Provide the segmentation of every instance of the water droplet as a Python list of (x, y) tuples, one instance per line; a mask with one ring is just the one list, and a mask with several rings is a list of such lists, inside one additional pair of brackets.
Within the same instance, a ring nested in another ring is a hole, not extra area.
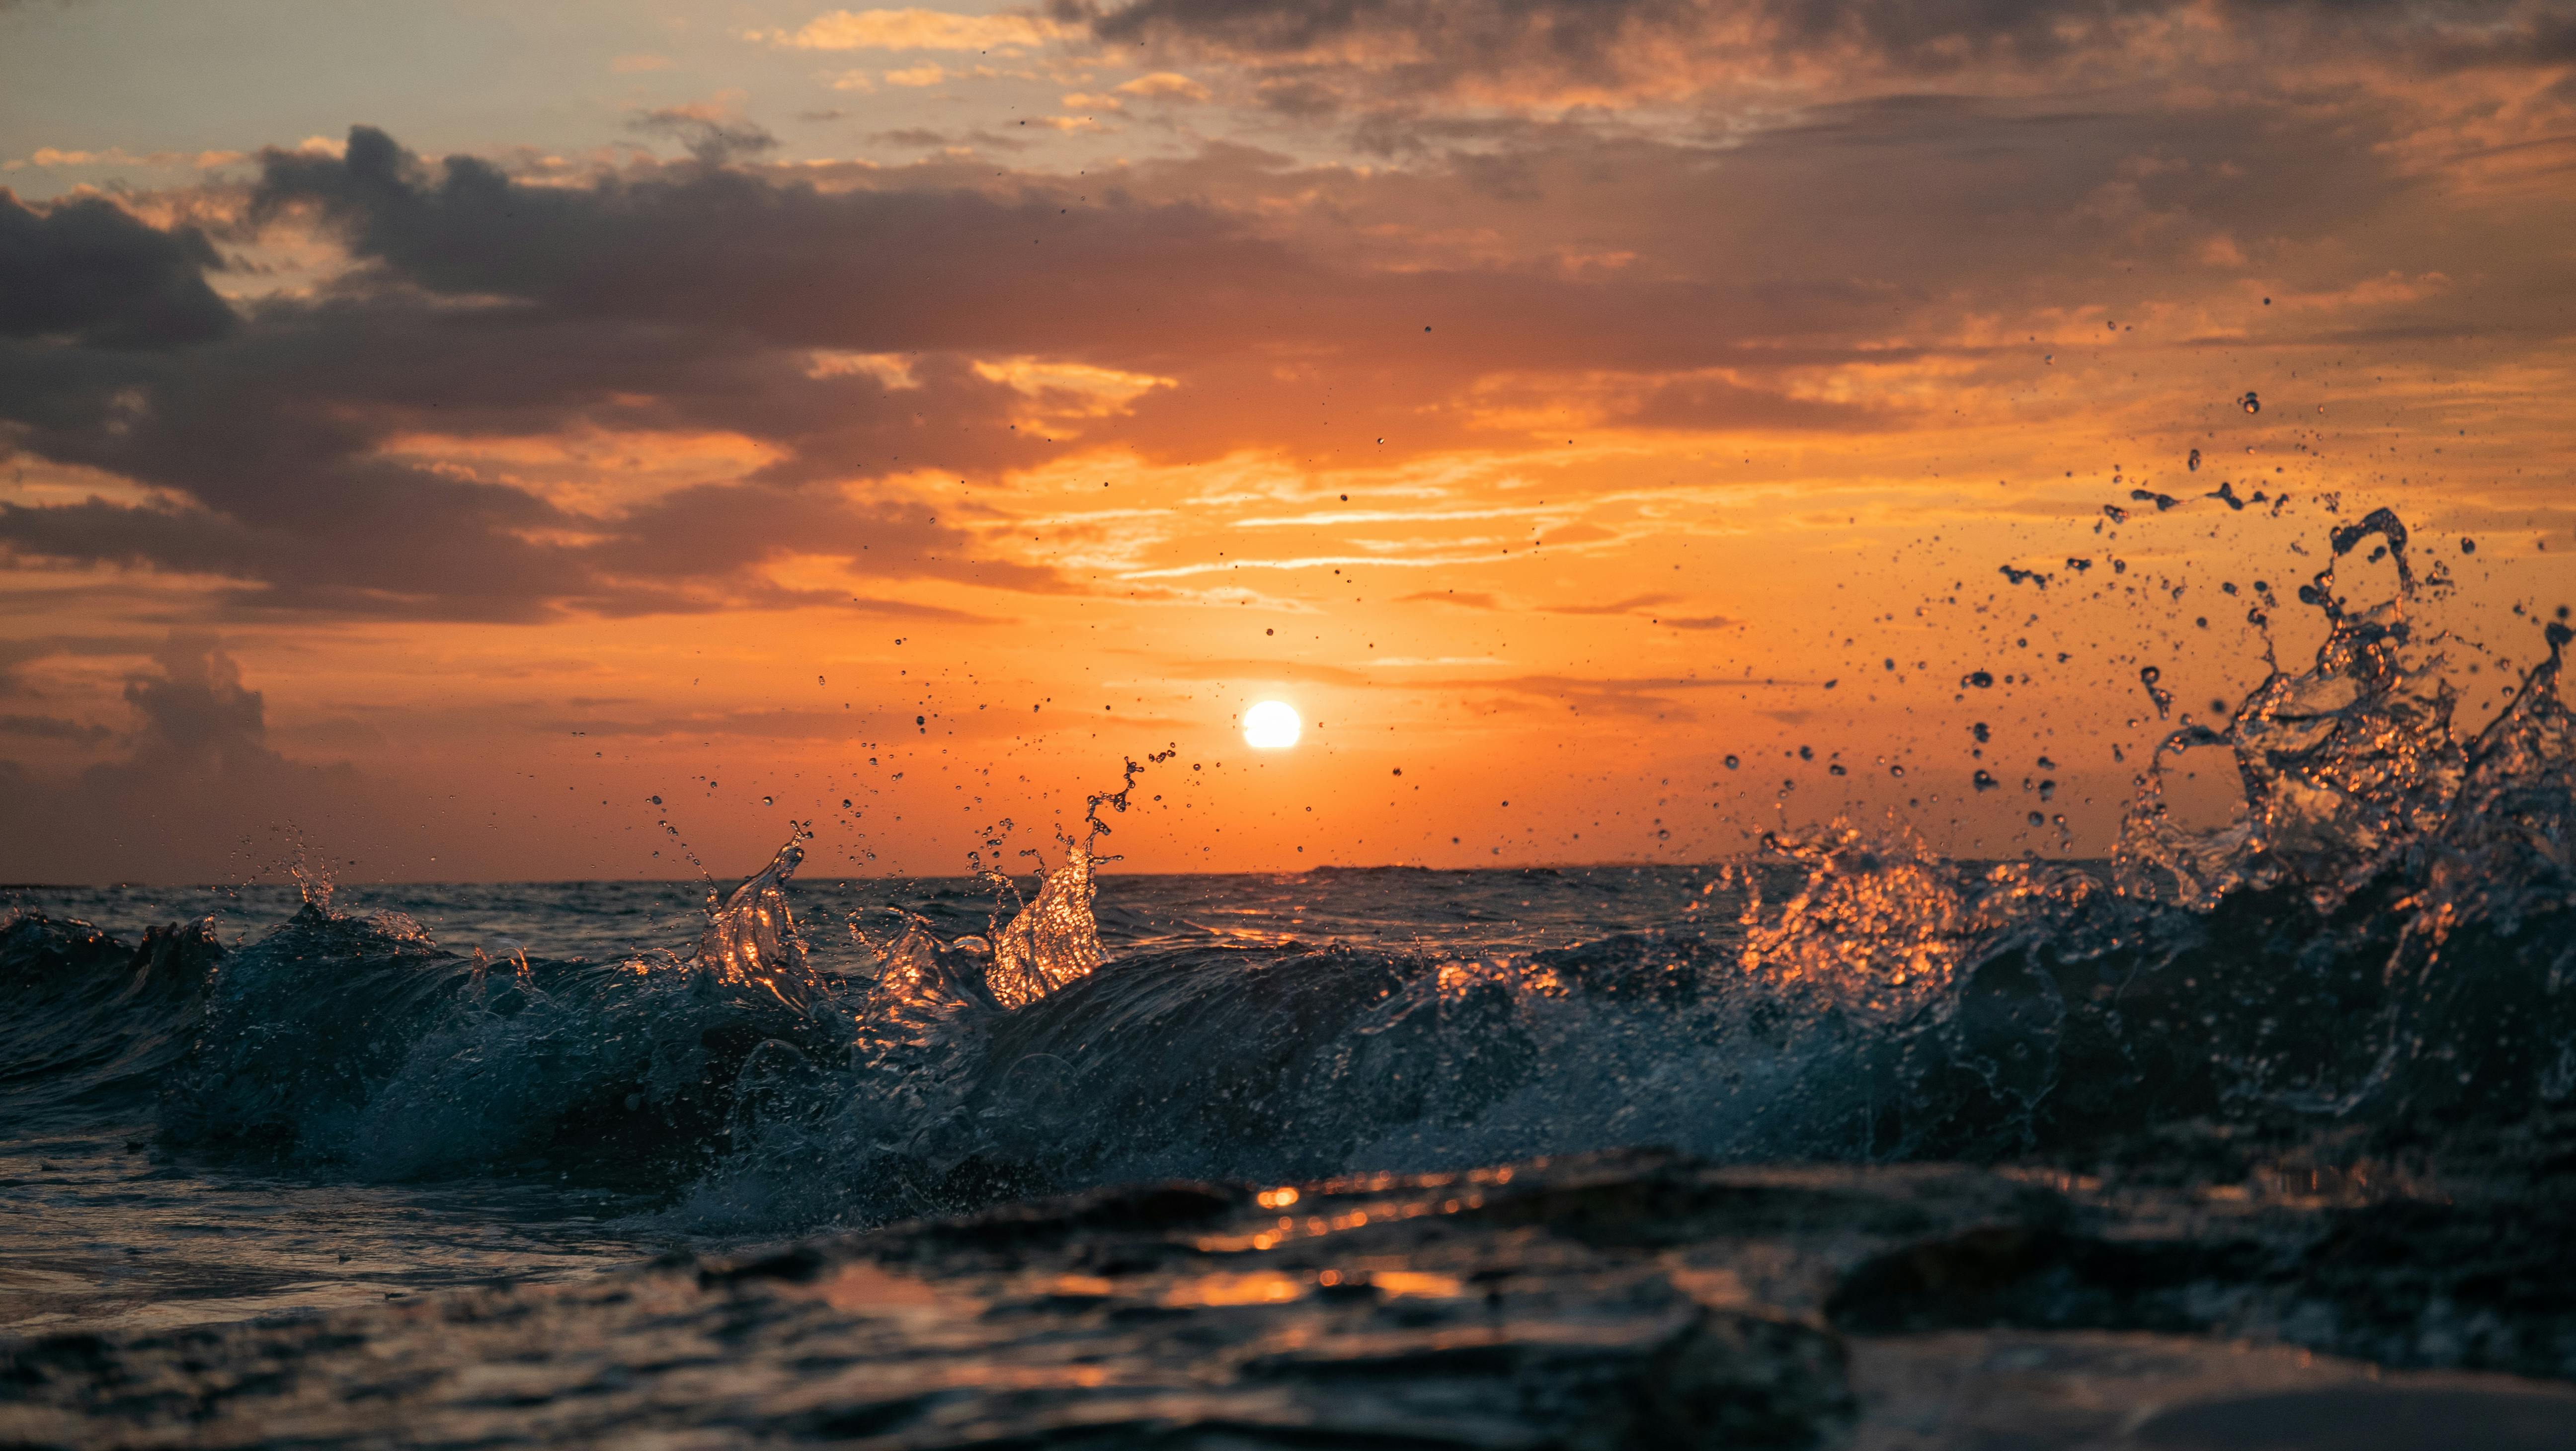
[(2240, 405), (2247, 414), (2255, 414), (2260, 412), (2260, 404), (2258, 396), (2254, 391), (2247, 391), (2240, 400)]
[(1738, 769), (1740, 764), (1739, 759), (1736, 755), (1730, 754), (1724, 757), (1724, 764), (1727, 769), (1732, 770)]
[(2469, 538), (2463, 538), (2461, 542), (2461, 551), (2464, 555), (2476, 553), (2476, 545), (2474, 540)]
[(1989, 771), (1981, 769), (1974, 773), (1972, 784), (1977, 792), (1982, 792), (1995, 789), (1998, 783)]
[(2197, 471), (2201, 468), (2201, 451), (2194, 447), (2189, 453), (2187, 463), (2188, 470)]
[(765, 805), (774, 805), (774, 798), (769, 795), (764, 795), (761, 802)]
[(2033, 811), (2027, 814), (2028, 825), (2035, 828), (2045, 825), (2045, 817), (2039, 811)]

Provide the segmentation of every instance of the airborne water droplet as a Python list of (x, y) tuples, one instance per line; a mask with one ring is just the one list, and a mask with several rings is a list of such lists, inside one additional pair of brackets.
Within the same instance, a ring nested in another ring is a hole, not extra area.
[(774, 798), (769, 795), (764, 795), (761, 802), (765, 805), (774, 805)]
[(2240, 400), (2240, 404), (2245, 412), (2249, 414), (2255, 414), (2260, 412), (2260, 404), (2258, 396), (2255, 392), (2248, 390)]
[(2201, 466), (2201, 452), (2196, 447), (2190, 450), (2187, 462), (2187, 466), (2190, 471), (2198, 471)]
[(1724, 757), (1724, 766), (1731, 771), (1739, 768), (1739, 759), (1736, 755), (1730, 754)]

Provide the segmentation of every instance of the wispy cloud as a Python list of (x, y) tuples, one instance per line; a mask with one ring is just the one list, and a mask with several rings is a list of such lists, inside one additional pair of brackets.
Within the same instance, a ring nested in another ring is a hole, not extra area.
[(822, 15), (794, 30), (750, 31), (750, 38), (781, 46), (813, 50), (905, 50), (984, 51), (1006, 48), (1029, 48), (1082, 33), (1080, 29), (1040, 15), (1014, 13), (971, 15), (917, 8), (857, 11), (841, 10)]

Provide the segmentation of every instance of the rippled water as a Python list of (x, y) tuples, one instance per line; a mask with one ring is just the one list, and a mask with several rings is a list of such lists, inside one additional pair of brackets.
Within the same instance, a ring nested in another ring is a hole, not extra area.
[[(785, 1218), (749, 1225), (735, 1212), (702, 1223), (672, 1209), (673, 1186), (575, 1152), (561, 1168), (539, 1162), (546, 1149), (500, 1159), (492, 1142), (453, 1143), (410, 1170), (387, 1163), (401, 1126), (379, 1125), (330, 1150), (204, 1153), (164, 1139), (160, 1091), (193, 1023), (189, 986), (132, 992), (131, 949), (157, 926), (202, 921), (228, 957), (310, 931), (290, 926), (303, 903), (292, 885), (236, 888), (21, 890), (0, 966), (26, 1010), (0, 1032), (10, 1070), (1, 1079), (0, 1202), (16, 1213), (0, 1243), (0, 1332), (68, 1323), (155, 1326), (345, 1304), (460, 1283), (582, 1274), (678, 1243), (720, 1245), (808, 1226)], [(1694, 900), (1707, 874), (1668, 869), (1601, 869), (1555, 873), (1330, 872), (1287, 876), (1104, 877), (1095, 909), (1111, 956), (1193, 946), (1257, 951), (1332, 945), (1383, 953), (1528, 950), (1600, 938), (1673, 916)], [(576, 883), (338, 889), (332, 910), (359, 923), (404, 919), (466, 964), (528, 954), (533, 975), (574, 960), (618, 962), (644, 943), (686, 947), (707, 925), (703, 888), (694, 883)], [(802, 921), (872, 923), (897, 903), (957, 936), (989, 931), (990, 888), (956, 882), (810, 881), (789, 888)], [(875, 964), (844, 927), (809, 934), (812, 969), (857, 991)], [(369, 961), (370, 937), (356, 931), (349, 956), (299, 962), (300, 992), (326, 994)], [(520, 1090), (478, 1075), (460, 1079), (453, 1092), (514, 1099)], [(77, 920), (119, 941), (115, 947), (62, 926)], [(561, 1086), (535, 1080), (523, 1091), (550, 1096)]]

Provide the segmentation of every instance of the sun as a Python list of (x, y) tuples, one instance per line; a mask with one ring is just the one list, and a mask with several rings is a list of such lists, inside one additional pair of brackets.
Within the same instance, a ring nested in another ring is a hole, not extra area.
[(1294, 746), (1301, 736), (1302, 723), (1295, 709), (1284, 702), (1269, 699), (1253, 705), (1243, 716), (1244, 737), (1247, 744), (1254, 749), (1282, 749)]

